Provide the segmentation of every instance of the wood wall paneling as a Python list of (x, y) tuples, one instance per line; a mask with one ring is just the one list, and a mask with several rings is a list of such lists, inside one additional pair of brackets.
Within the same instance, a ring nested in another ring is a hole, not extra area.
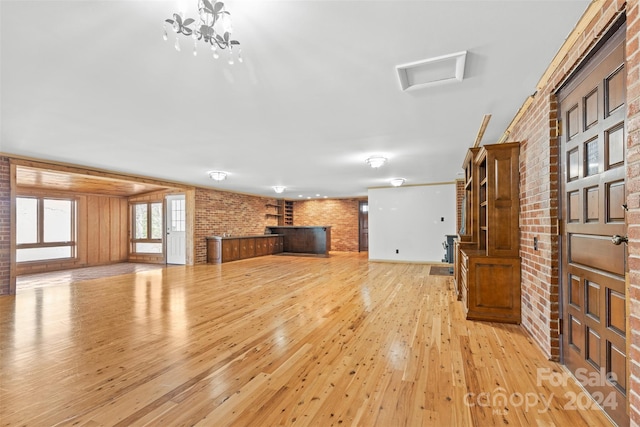
[[(120, 197), (93, 195), (74, 195), (77, 203), (77, 257), (73, 260), (56, 260), (16, 265), (15, 271), (17, 275), (105, 264), (127, 261), (128, 249), (128, 230), (127, 199)], [(34, 190), (19, 189), (16, 194), (34, 194)], [(69, 194), (59, 193), (46, 193), (51, 196), (62, 196), (69, 197)]]

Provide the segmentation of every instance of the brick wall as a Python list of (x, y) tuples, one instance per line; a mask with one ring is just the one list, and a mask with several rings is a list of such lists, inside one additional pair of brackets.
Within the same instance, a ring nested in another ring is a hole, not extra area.
[[(558, 210), (558, 164), (559, 142), (556, 129), (557, 105), (554, 93), (560, 85), (601, 38), (606, 30), (624, 8), (625, 1), (610, 0), (603, 2), (603, 7), (581, 35), (572, 49), (562, 60), (544, 87), (537, 92), (532, 103), (510, 135), (509, 141), (521, 141), (520, 162), (520, 188), (521, 210), (520, 216), (522, 271), (522, 324), (531, 334), (548, 357), (554, 360), (559, 360), (559, 345), (558, 328), (559, 300), (558, 273), (559, 261), (557, 228)], [(533, 251), (533, 237), (538, 237), (539, 251)]]
[[(550, 358), (555, 360), (559, 359), (559, 345), (557, 329), (558, 313), (558, 242), (556, 223), (558, 216), (558, 179), (557, 172), (558, 140), (555, 130), (551, 130), (547, 123), (554, 118), (557, 112), (555, 103), (547, 92), (546, 96), (540, 96), (530, 107), (525, 118), (515, 130), (511, 139), (515, 141), (521, 141), (520, 158), (520, 196), (521, 212), (520, 217), (521, 239), (520, 243), (522, 262), (521, 270), (522, 278), (522, 323)], [(534, 237), (538, 238), (538, 250), (534, 252), (533, 245)]]
[(9, 159), (5, 157), (0, 157), (0, 295), (5, 295), (10, 293), (10, 166)]
[(195, 251), (195, 264), (206, 264), (206, 236), (227, 234), (236, 235), (247, 235), (264, 234), (265, 227), (277, 225), (277, 217), (267, 216), (267, 213), (275, 213), (275, 208), (266, 206), (269, 204), (276, 204), (277, 200), (273, 198), (268, 198), (201, 188), (197, 188), (195, 194), (195, 225), (194, 229)]
[(629, 358), (630, 380), (629, 389), (631, 425), (640, 425), (640, 49), (639, 45), (640, 21), (640, 2), (637, 0), (627, 1), (627, 37), (626, 42), (627, 94), (627, 202), (629, 209), (627, 216), (629, 242), (628, 246), (629, 256), (628, 260), (629, 276), (629, 323), (630, 327), (629, 348)]
[(298, 201), (294, 202), (294, 225), (300, 226), (311, 225), (331, 225), (331, 251), (358, 252), (359, 248), (359, 202), (367, 199), (324, 199), (322, 200), (316, 200)]

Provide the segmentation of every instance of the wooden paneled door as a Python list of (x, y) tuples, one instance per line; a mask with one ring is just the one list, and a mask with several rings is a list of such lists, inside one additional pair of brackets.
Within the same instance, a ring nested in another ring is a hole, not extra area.
[[(562, 307), (561, 320), (562, 324), (561, 351), (563, 362), (593, 397), (619, 425), (628, 425), (628, 370), (626, 336), (627, 332), (625, 279), (626, 263), (626, 243), (613, 244), (612, 235), (626, 236), (625, 203), (625, 107), (624, 28), (621, 28), (604, 44), (558, 94), (562, 130), (560, 155), (562, 164), (560, 177), (562, 214), (561, 267), (560, 276)], [(576, 405), (592, 403), (576, 396)]]
[(359, 251), (368, 251), (368, 202), (360, 202), (359, 205)]

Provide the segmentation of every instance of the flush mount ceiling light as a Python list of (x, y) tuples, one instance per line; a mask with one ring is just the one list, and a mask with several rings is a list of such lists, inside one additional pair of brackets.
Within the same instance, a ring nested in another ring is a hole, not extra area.
[(279, 194), (282, 193), (283, 193), (286, 188), (285, 186), (274, 186), (272, 187), (275, 192)]
[(210, 178), (216, 181), (222, 181), (226, 179), (228, 175), (228, 173), (223, 171), (209, 171), (208, 174)]
[(405, 181), (405, 179), (403, 178), (395, 178), (390, 180), (390, 184), (395, 187), (398, 187), (403, 185)]
[(366, 163), (371, 167), (374, 168), (378, 168), (385, 164), (387, 160), (387, 158), (382, 156), (373, 156), (366, 159)]
[[(174, 46), (177, 51), (181, 50), (178, 35), (181, 34), (192, 37), (194, 42), (193, 55), (197, 55), (197, 47), (198, 41), (202, 40), (206, 44), (210, 45), (213, 55), (215, 59), (219, 58), (218, 49), (224, 50), (228, 48), (229, 52), (228, 64), (234, 65), (233, 46), (237, 46), (237, 58), (239, 62), (243, 62), (239, 45), (239, 41), (230, 39), (233, 28), (231, 22), (230, 13), (226, 10), (223, 2), (204, 0), (197, 0), (198, 18), (185, 18), (183, 12), (173, 14), (173, 19), (165, 19), (165, 22), (171, 25), (176, 34), (176, 40)], [(163, 39), (168, 41), (167, 27), (165, 23), (163, 33)]]
[(404, 91), (417, 89), (447, 83), (463, 81), (464, 71), (467, 51), (463, 51), (455, 53), (440, 56), (419, 61), (396, 66), (401, 88)]

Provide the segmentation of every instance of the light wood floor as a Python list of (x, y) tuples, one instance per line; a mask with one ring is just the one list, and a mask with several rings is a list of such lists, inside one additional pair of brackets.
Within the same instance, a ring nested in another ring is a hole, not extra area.
[(164, 265), (154, 264), (130, 263), (120, 263), (110, 265), (81, 268), (42, 273), (28, 274), (17, 277), (16, 289), (18, 293), (31, 289), (53, 286), (66, 285), (89, 280), (101, 277), (106, 277), (125, 274), (134, 273), (164, 268)]
[[(272, 256), (219, 265), (181, 266), (24, 291), (13, 297), (0, 297), (0, 342), (1, 348), (0, 425), (155, 426), (201, 425), (206, 426), (484, 426), (488, 425), (581, 426), (611, 425), (599, 410), (593, 409), (573, 380), (557, 386), (564, 370), (557, 364), (548, 361), (519, 326), (466, 321), (451, 289), (451, 277), (430, 275), (428, 265), (371, 263), (361, 254), (336, 254), (328, 258)], [(571, 408), (572, 399), (581, 410)]]

